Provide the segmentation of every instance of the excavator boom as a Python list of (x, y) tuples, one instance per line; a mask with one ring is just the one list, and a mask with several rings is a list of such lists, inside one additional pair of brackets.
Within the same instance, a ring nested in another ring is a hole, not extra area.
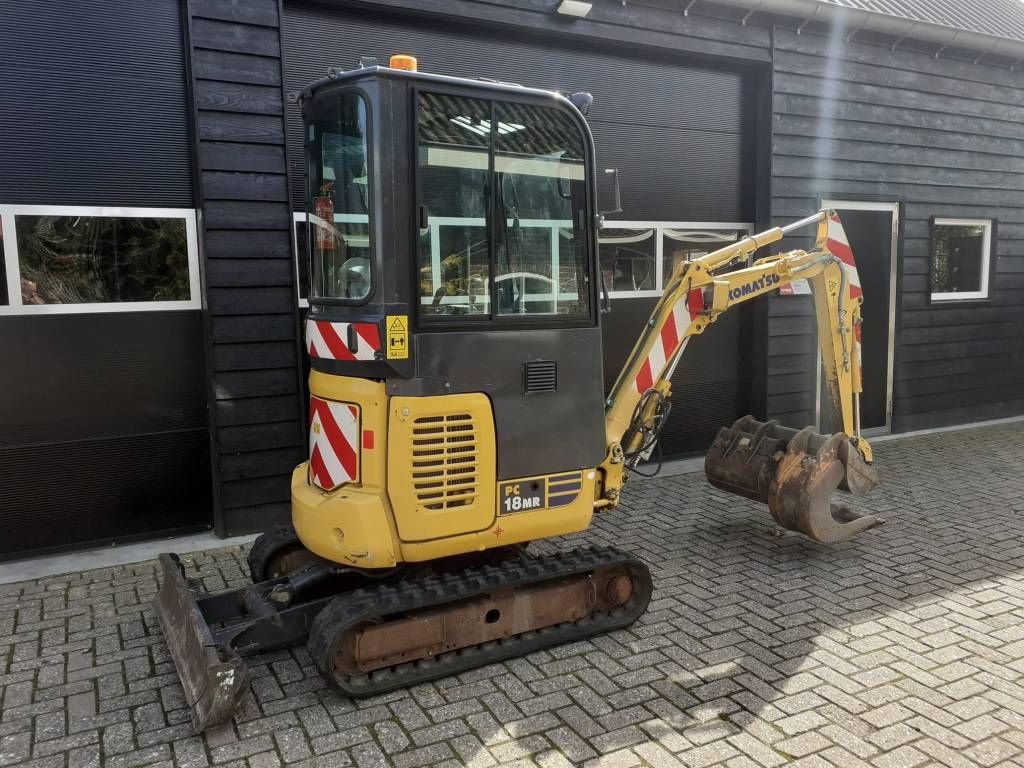
[[(836, 419), (843, 429), (832, 436), (816, 435), (813, 429), (795, 430), (748, 416), (719, 431), (705, 462), (709, 482), (723, 490), (767, 503), (777, 524), (823, 542), (841, 541), (881, 522), (877, 517), (859, 516), (830, 500), (837, 488), (862, 495), (877, 485), (870, 446), (859, 433), (859, 395), (861, 391), (860, 309), (863, 297), (852, 252), (837, 213), (822, 211), (795, 223), (756, 234), (694, 260), (678, 264), (606, 402), (606, 432), (609, 450), (605, 465), (605, 500), (614, 505), (627, 468), (648, 457), (664, 422), (671, 390), (670, 378), (690, 338), (704, 332), (724, 311), (797, 280), (807, 280), (813, 293), (824, 374)], [(816, 240), (811, 250), (793, 250), (748, 262), (756, 251), (781, 240), (790, 232), (816, 224)]]

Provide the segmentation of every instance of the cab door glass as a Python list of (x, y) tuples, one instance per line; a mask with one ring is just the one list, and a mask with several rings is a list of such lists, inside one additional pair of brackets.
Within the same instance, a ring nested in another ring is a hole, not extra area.
[(544, 314), (579, 315), (588, 313), (589, 282), (586, 260), (586, 188), (583, 138), (578, 127), (564, 110), (525, 104), (495, 102), (495, 156), (494, 165), (496, 192), (495, 252), (495, 289), (498, 315), (531, 315)]
[(368, 163), (368, 123), (366, 103), (360, 95), (349, 91), (333, 99), (323, 99), (310, 106), (308, 113), (308, 198), (307, 205), (309, 248), (311, 259), (311, 298), (360, 303), (368, 298), (372, 289), (371, 211)]
[(444, 94), (422, 94), (418, 102), (417, 177), (419, 186), (418, 205), (418, 277), (420, 311), (423, 316), (485, 316), (490, 314), (490, 242), (488, 230), (490, 147), (490, 102)]

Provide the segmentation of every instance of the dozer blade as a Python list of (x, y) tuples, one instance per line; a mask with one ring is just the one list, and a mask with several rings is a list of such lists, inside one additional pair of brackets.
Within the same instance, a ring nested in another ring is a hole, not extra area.
[(185, 578), (179, 558), (173, 554), (160, 554), (159, 559), (163, 576), (161, 588), (154, 602), (154, 608), (183, 686), (195, 729), (199, 732), (210, 726), (229, 720), (235, 711), (246, 684), (246, 666), (233, 651), (223, 649), (215, 643), (210, 629)]
[(827, 435), (816, 434), (810, 426), (800, 431), (780, 426), (776, 421), (760, 422), (749, 415), (738, 420), (730, 427), (721, 429), (706, 457), (705, 472), (711, 484), (722, 490), (766, 503), (773, 517), (781, 527), (801, 533), (819, 542), (833, 543), (845, 540), (885, 521), (872, 515), (859, 515), (846, 507), (832, 502), (832, 495), (837, 489), (863, 496), (878, 484), (878, 474), (863, 458), (848, 436), (842, 433)]

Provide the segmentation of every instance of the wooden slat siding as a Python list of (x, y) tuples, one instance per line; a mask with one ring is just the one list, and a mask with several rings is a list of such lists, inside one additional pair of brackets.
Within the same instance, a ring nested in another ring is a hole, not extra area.
[[(222, 453), (250, 453), (253, 443), (259, 443), (263, 449), (284, 448), (295, 447), (296, 443), (301, 443), (301, 431), (297, 418), (286, 422), (278, 422), (240, 426), (226, 426), (220, 429), (219, 437), (224, 441), (221, 447)], [(287, 492), (289, 484), (285, 484), (281, 487)]]
[(256, 477), (278, 476), (282, 474), (289, 473), (305, 458), (303, 449), (292, 447), (261, 451), (257, 454), (248, 453), (226, 454), (221, 457), (220, 464), (221, 475), (223, 480), (233, 480)]
[(283, 368), (297, 366), (296, 346), (289, 341), (279, 342), (269, 341), (241, 344), (222, 345), (219, 351), (220, 358), (218, 362), (221, 371), (233, 371), (262, 370), (268, 367)]
[[(825, 37), (777, 27), (774, 36), (772, 213), (776, 222), (791, 220), (813, 208), (819, 196), (840, 199), (898, 199), (904, 202), (894, 375), (894, 428), (899, 431), (1024, 412), (1024, 314), (1019, 310), (1024, 300), (1024, 79), (1009, 70), (850, 42), (831, 52)], [(929, 303), (930, 217), (996, 218), (995, 266), (988, 302), (966, 305)], [(794, 347), (799, 341), (800, 317), (810, 317), (811, 307), (807, 299), (775, 298), (769, 324), (769, 414), (789, 418), (806, 416), (801, 403), (813, 407), (814, 364), (806, 369), (803, 384), (793, 375)], [(776, 316), (776, 305), (793, 302), (786, 319)], [(884, 354), (884, 350), (866, 350), (866, 354)], [(820, 119), (828, 107), (830, 120)]]
[(217, 406), (218, 422), (223, 426), (239, 426), (264, 423), (267, 419), (282, 412), (293, 412), (296, 419), (300, 419), (294, 398), (287, 395), (224, 401), (218, 401)]
[[(294, 371), (287, 369), (271, 369), (252, 371), (224, 371), (214, 374), (214, 391), (217, 401), (242, 398), (294, 394), (296, 388)], [(254, 450), (258, 450), (258, 446), (250, 446)]]
[(293, 339), (295, 335), (293, 319), (285, 315), (273, 315), (260, 317), (244, 316), (216, 317), (211, 319), (211, 333), (213, 342), (223, 344), (237, 342)]
[(205, 141), (219, 141), (279, 144), (283, 134), (282, 123), (279, 117), (259, 114), (219, 113), (208, 110), (205, 119), (200, 125), (200, 138)]
[(200, 81), (197, 85), (195, 93), (197, 107), (204, 109), (219, 110), (227, 112), (239, 112), (245, 114), (280, 114), (282, 101), (280, 89), (270, 86), (259, 86), (218, 82)]
[(790, 414), (788, 423), (794, 426), (805, 426), (814, 422), (813, 401), (807, 399), (807, 370), (813, 370), (817, 362), (814, 352), (814, 320), (813, 309), (807, 296), (796, 297), (770, 298), (767, 314), (770, 338), (769, 353), (769, 366), (766, 372), (765, 387), (767, 412), (774, 418), (779, 418), (779, 412)]
[[(840, 82), (858, 83), (872, 86), (883, 84), (890, 88), (900, 89), (901, 93), (925, 93), (962, 99), (972, 104), (976, 102), (987, 102), (1002, 106), (1010, 104), (1024, 106), (1024, 96), (1015, 83), (1004, 85), (966, 81), (950, 77), (939, 76), (916, 70), (910, 70), (881, 66), (877, 63), (863, 64), (845, 60), (842, 67), (835, 70), (834, 77)], [(822, 77), (831, 72), (825, 59), (819, 54), (809, 54), (779, 49), (774, 58), (776, 72), (794, 73), (810, 76)]]
[(201, 176), (205, 194), (211, 198), (219, 198), (225, 200), (258, 201), (278, 201), (287, 195), (285, 178), (279, 174), (266, 174), (214, 171), (204, 171)]
[[(863, 131), (857, 137), (843, 140), (816, 141), (808, 153), (807, 139), (815, 139), (813, 133), (807, 134), (797, 131), (795, 135), (776, 137), (774, 150), (781, 156), (814, 157), (831, 158), (837, 160), (892, 166), (894, 151), (891, 144), (876, 144), (877, 137), (872, 131), (872, 143), (862, 142)], [(916, 165), (921, 168), (946, 169), (952, 166), (972, 170), (1003, 172), (1024, 172), (1024, 142), (1017, 142), (1009, 153), (956, 151), (915, 145), (915, 153), (920, 161)], [(781, 125), (782, 130), (791, 130)]]
[(293, 278), (292, 265), (281, 259), (261, 259), (256, 257), (248, 259), (223, 258), (208, 262), (206, 274), (207, 285), (211, 287), (272, 286), (289, 286)]
[(994, 136), (979, 136), (968, 133), (919, 129), (906, 126), (895, 126), (865, 121), (847, 120), (823, 124), (814, 117), (776, 113), (773, 118), (778, 141), (791, 139), (799, 142), (799, 137), (812, 138), (822, 141), (834, 141), (840, 145), (840, 152), (843, 141), (863, 141), (865, 130), (870, 130), (872, 144), (898, 144), (928, 150), (952, 149), (979, 154), (990, 154), (1000, 157), (1019, 157), (1024, 151), (1024, 140)]
[(201, 161), (204, 167), (211, 170), (235, 170), (255, 172), (273, 171), (280, 167), (280, 163), (284, 162), (284, 152), (282, 147), (271, 145), (257, 145), (224, 141), (205, 141), (201, 148)]
[[(1018, 139), (1024, 136), (1024, 126), (1015, 125), (1011, 122), (996, 120), (989, 126), (984, 118), (957, 114), (926, 111), (904, 113), (900, 106), (877, 105), (869, 103), (856, 103), (839, 101), (835, 104), (833, 113), (836, 119), (858, 123), (899, 125), (901, 121), (909, 127), (940, 132), (979, 134), (1005, 138)], [(778, 111), (800, 116), (815, 118), (818, 113), (818, 98), (813, 96), (800, 96), (776, 92), (774, 100)]]
[[(596, 3), (586, 18), (570, 20), (554, 14), (552, 0), (360, 0), (359, 6), (394, 13), (425, 14), (456, 19), (472, 19), (476, 24), (511, 28), (513, 35), (527, 29), (532, 33), (585, 44), (615, 45), (628, 51), (638, 46), (648, 49), (660, 49), (673, 55), (688, 53), (765, 62), (769, 61), (770, 31), (764, 27), (703, 16), (698, 11), (684, 16), (676, 3), (669, 3), (664, 7), (631, 3)], [(356, 4), (334, 0), (333, 5)]]
[(189, 0), (193, 87), (196, 114), (197, 154), (203, 201), (203, 244), (211, 340), (213, 408), (218, 452), (220, 515), (216, 528), (220, 534), (237, 534), (287, 520), (290, 472), (304, 455), (299, 379), (299, 347), (284, 143), (285, 132), (280, 55), (279, 6), (276, 0)]

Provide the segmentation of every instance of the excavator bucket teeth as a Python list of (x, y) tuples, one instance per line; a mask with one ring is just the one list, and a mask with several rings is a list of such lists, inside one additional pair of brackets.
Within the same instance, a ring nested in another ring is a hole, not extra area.
[(159, 559), (162, 571), (162, 584), (154, 603), (155, 612), (158, 618), (169, 650), (179, 674), (190, 709), (193, 724), (197, 731), (229, 720), (234, 713), (246, 685), (246, 668), (244, 663), (234, 652), (217, 645), (184, 575), (183, 569), (177, 556), (172, 554), (160, 554)]
[(878, 475), (865, 460), (846, 434), (821, 435), (808, 428), (800, 431), (780, 426), (776, 421), (762, 422), (747, 416), (720, 430), (706, 458), (705, 469), (709, 481), (717, 488), (766, 503), (773, 517), (781, 527), (798, 532), (823, 543), (833, 543), (845, 540), (885, 521), (872, 515), (860, 515), (831, 499), (834, 491), (843, 490), (858, 495), (866, 494), (878, 484)]

